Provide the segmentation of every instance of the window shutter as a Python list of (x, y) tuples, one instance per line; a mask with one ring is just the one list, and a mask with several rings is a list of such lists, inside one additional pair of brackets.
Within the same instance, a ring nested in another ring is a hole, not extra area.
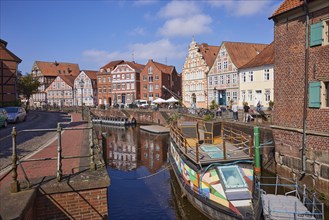
[(317, 22), (319, 23), (315, 23), (311, 25), (311, 33), (310, 46), (314, 46), (321, 45), (322, 43), (322, 22)]
[(312, 108), (320, 108), (321, 104), (320, 96), (321, 86), (321, 82), (310, 82), (309, 85), (309, 107)]

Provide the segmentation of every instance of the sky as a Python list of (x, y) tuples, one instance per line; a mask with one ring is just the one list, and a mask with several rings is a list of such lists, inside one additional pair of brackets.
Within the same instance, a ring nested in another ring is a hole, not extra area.
[(268, 19), (284, 0), (216, 0), (182, 1), (149, 0), (129, 1), (118, 0), (106, 1), (95, 0), (91, 1), (65, 0), (39, 0), (35, 1), (27, 0), (0, 0), (0, 38), (8, 43), (7, 48), (23, 60), (18, 68), (23, 74), (30, 73), (34, 62), (37, 61), (78, 63), (81, 70), (98, 70), (109, 62), (115, 60), (134, 61), (141, 64), (146, 64), (149, 59), (165, 64), (175, 66), (176, 70), (180, 73), (184, 64), (189, 45), (193, 37), (197, 43), (205, 43), (219, 47), (223, 41), (262, 43), (271, 43), (274, 38), (274, 22)]

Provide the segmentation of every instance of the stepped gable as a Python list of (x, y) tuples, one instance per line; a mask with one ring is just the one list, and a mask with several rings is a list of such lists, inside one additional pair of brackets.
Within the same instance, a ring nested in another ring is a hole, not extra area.
[(269, 45), (257, 55), (251, 60), (246, 64), (239, 68), (243, 69), (246, 68), (257, 67), (272, 64), (274, 64), (274, 42), (273, 42)]
[(62, 74), (63, 75), (68, 75), (77, 76), (80, 72), (80, 70), (78, 64), (71, 63), (55, 62), (51, 62), (37, 61), (35, 62), (41, 73), (45, 76), (57, 76)]
[(228, 53), (232, 61), (237, 68), (240, 68), (247, 63), (257, 55), (266, 47), (269, 45), (267, 44), (248, 43), (238, 42), (223, 42)]
[(212, 46), (205, 43), (201, 43), (203, 44), (199, 44), (200, 53), (202, 54), (204, 59), (205, 59), (207, 66), (211, 67), (216, 59), (218, 52), (219, 52), (220, 46)]
[(298, 7), (302, 6), (304, 4), (303, 0), (285, 0), (279, 7), (272, 15), (269, 19), (270, 19), (278, 15), (291, 10)]

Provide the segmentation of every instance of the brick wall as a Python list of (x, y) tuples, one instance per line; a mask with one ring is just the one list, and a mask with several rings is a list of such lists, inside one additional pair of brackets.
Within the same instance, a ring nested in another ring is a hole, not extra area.
[[(283, 129), (273, 129), (273, 135), (275, 140), (276, 154), (277, 170), (280, 175), (291, 177), (296, 174), (299, 179), (299, 172), (301, 169), (301, 165), (303, 137), (302, 131), (303, 127), (303, 118), (305, 67), (306, 58), (305, 45), (305, 38), (306, 34), (305, 27), (306, 21), (305, 14), (299, 17), (293, 18), (294, 12), (289, 12), (286, 17), (282, 17), (275, 21), (275, 78), (274, 82), (275, 100), (275, 104), (273, 118), (273, 125), (288, 128), (301, 129), (298, 131)], [(329, 162), (329, 137), (321, 135), (307, 134), (306, 139), (307, 156), (306, 165), (306, 171), (307, 175), (303, 181), (309, 182), (309, 185), (324, 193), (329, 197), (329, 180), (328, 175), (322, 175), (327, 169)], [(308, 81), (318, 81), (324, 78), (329, 79), (329, 45), (324, 46), (317, 46), (309, 48)], [(329, 134), (329, 109), (325, 108), (315, 109), (307, 108), (307, 131), (313, 131), (325, 134)], [(329, 15), (329, 7), (310, 13), (310, 24), (318, 22)]]
[(37, 196), (34, 211), (34, 219), (96, 219), (106, 219), (108, 214), (107, 201), (107, 188), (101, 188), (99, 189), (94, 189), (82, 191), (67, 192), (63, 193), (49, 194), (39, 191)]

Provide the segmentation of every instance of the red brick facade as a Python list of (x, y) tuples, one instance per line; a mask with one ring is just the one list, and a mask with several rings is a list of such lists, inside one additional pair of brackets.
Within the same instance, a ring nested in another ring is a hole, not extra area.
[(63, 193), (49, 194), (45, 195), (40, 192), (38, 193), (35, 205), (34, 212), (34, 219), (106, 219), (108, 214), (107, 201), (107, 188), (102, 188), (98, 189), (94, 189), (82, 191), (69, 192)]
[[(282, 174), (292, 175), (294, 173), (298, 175), (302, 168), (303, 125), (304, 95), (305, 87), (306, 43), (306, 16), (302, 6), (272, 17), (275, 24), (275, 68), (274, 89), (275, 93), (273, 121), (273, 133), (275, 141), (276, 153), (276, 161), (278, 164), (278, 171), (286, 170)], [(313, 186), (317, 185), (317, 189), (325, 193), (329, 196), (329, 180), (328, 175), (329, 141), (329, 107), (309, 108), (307, 102), (306, 117), (306, 175), (312, 175), (313, 180), (312, 182)], [(329, 81), (329, 44), (309, 47), (308, 74), (308, 82), (321, 81)], [(309, 30), (312, 24), (328, 18), (329, 12), (329, 4), (322, 1), (311, 1), (308, 6), (310, 11)], [(307, 101), (311, 98), (308, 92)]]

